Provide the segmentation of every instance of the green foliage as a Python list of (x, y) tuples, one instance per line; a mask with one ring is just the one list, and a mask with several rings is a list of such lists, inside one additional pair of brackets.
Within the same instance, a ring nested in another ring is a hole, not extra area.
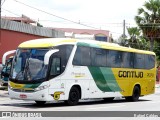
[(153, 51), (156, 53), (157, 59), (159, 62), (160, 60), (160, 43), (159, 42), (155, 42)]
[(138, 14), (139, 15), (135, 16), (135, 20), (139, 27), (142, 31), (144, 36), (150, 38), (151, 41), (151, 38), (155, 38), (153, 39), (156, 40), (160, 37), (159, 32), (160, 34), (160, 0), (149, 0), (144, 3), (143, 7), (138, 9)]
[(134, 28), (128, 28), (127, 31), (128, 29), (129, 38), (121, 36), (119, 39), (120, 43), (120, 45), (133, 48), (144, 50), (149, 50), (149, 43), (143, 36), (139, 36), (141, 35), (141, 30), (136, 27), (132, 27)]
[[(138, 9), (138, 14), (139, 15), (135, 16), (135, 20), (137, 24), (142, 31), (143, 35), (143, 39), (144, 37), (145, 39), (150, 41), (152, 44), (148, 44), (150, 45), (150, 50), (152, 50), (157, 54), (157, 58), (160, 59), (160, 46), (159, 48), (160, 44), (158, 43), (160, 40), (160, 0), (149, 0), (147, 1), (146, 1), (142, 7)], [(155, 44), (153, 45), (153, 41), (155, 41)]]
[(44, 26), (39, 23), (36, 24), (38, 25), (37, 26), (42, 27)]

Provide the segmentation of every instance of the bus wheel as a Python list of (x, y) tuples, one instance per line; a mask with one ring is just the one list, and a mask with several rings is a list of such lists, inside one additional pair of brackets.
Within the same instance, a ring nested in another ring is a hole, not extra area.
[(107, 102), (108, 100), (108, 102), (113, 101), (114, 97), (109, 97), (111, 98), (103, 98), (103, 100)]
[(124, 98), (128, 101), (133, 101), (134, 102), (139, 100), (140, 94), (140, 88), (137, 86), (135, 86), (133, 90), (132, 96), (131, 96)]
[(37, 105), (44, 105), (46, 102), (47, 101), (35, 101)]
[(80, 93), (77, 87), (72, 87), (69, 94), (69, 99), (66, 101), (68, 105), (73, 106), (77, 104), (78, 104), (80, 96)]

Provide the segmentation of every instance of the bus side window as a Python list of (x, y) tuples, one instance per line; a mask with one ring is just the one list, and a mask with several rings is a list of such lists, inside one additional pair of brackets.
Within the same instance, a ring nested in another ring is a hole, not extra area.
[(61, 71), (60, 58), (53, 58), (52, 60), (50, 74), (52, 76), (58, 75), (62, 72)]
[(133, 60), (134, 58), (133, 53), (127, 52), (123, 52), (123, 63), (122, 67), (127, 68), (133, 68)]
[(109, 53), (107, 57), (107, 65), (110, 67), (116, 68), (120, 68), (122, 64), (122, 52), (121, 51), (109, 50)]
[(75, 53), (75, 55), (73, 61), (73, 65), (81, 65), (81, 56), (82, 52), (81, 54), (81, 48), (79, 47), (77, 47), (77, 49)]
[(145, 63), (144, 58), (144, 54), (135, 53), (134, 60), (134, 68), (139, 69), (145, 69)]
[(92, 65), (93, 66), (98, 66), (103, 67), (107, 66), (107, 50), (96, 48), (92, 48), (91, 51)]
[(155, 67), (155, 56), (153, 55), (145, 55), (145, 69), (151, 69)]
[(91, 62), (90, 53), (90, 48), (89, 47), (79, 46), (78, 46), (76, 51), (75, 54), (73, 61), (73, 65), (86, 66), (90, 66)]

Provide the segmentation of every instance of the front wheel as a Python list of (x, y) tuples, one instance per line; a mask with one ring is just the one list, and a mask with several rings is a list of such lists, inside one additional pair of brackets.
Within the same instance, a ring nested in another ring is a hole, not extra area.
[(133, 101), (134, 102), (139, 100), (140, 94), (140, 88), (137, 86), (135, 86), (133, 90), (132, 96), (126, 97), (124, 98), (128, 101)]
[(72, 87), (70, 91), (68, 100), (66, 102), (68, 105), (73, 106), (78, 104), (80, 96), (80, 93), (77, 87)]

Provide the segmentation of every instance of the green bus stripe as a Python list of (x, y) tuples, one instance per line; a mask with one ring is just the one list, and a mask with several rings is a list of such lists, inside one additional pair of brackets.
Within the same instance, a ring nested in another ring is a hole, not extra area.
[(114, 75), (111, 68), (101, 67), (100, 68), (100, 69), (104, 77), (107, 82), (108, 85), (112, 91), (121, 91), (121, 89), (118, 84)]
[(33, 89), (38, 87), (41, 83), (37, 83), (39, 84), (27, 84), (23, 87), (26, 88), (33, 88)]
[(98, 88), (102, 91), (107, 92), (111, 92), (112, 91), (108, 85), (107, 80), (106, 82), (105, 78), (102, 73), (100, 68), (98, 67), (88, 67), (91, 74)]
[(78, 41), (77, 46), (81, 46), (88, 47), (100, 48), (100, 46), (96, 44), (91, 44), (83, 42), (79, 42)]

